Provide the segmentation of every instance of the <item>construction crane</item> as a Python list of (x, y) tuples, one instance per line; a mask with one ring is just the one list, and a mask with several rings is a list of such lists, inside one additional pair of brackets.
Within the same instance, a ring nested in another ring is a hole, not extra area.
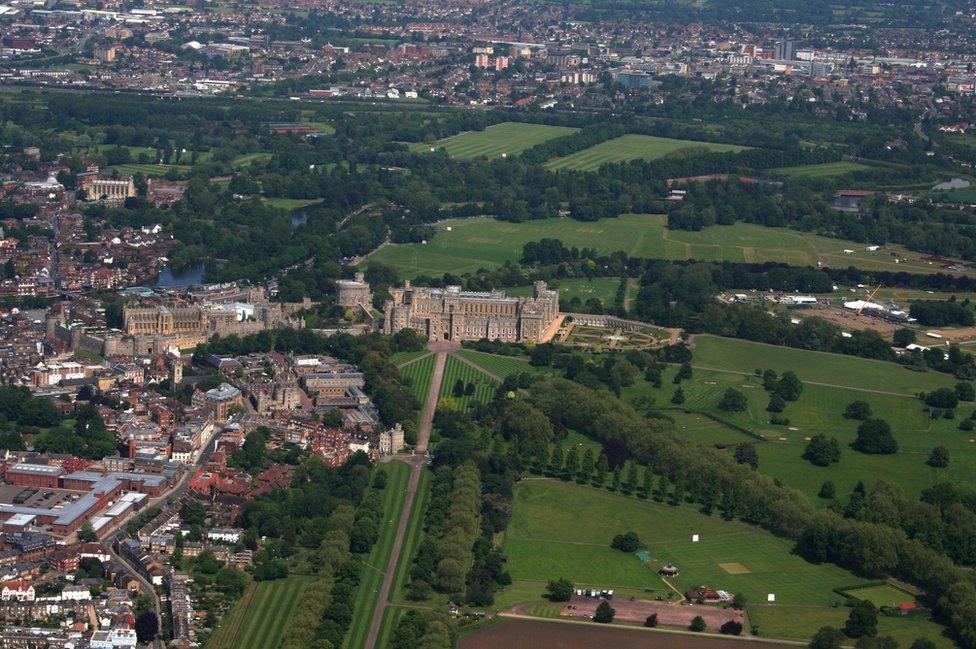
[(864, 309), (868, 304), (872, 302), (874, 297), (881, 288), (884, 285), (880, 283), (869, 295), (866, 301), (863, 302), (861, 306), (856, 313), (860, 315)]

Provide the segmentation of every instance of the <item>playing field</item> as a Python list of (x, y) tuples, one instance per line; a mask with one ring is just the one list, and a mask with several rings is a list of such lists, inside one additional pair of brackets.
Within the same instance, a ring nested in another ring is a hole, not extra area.
[(432, 143), (416, 143), (409, 145), (412, 152), (423, 152), (432, 150), (445, 150), (451, 157), (466, 159), (478, 157), (499, 157), (505, 155), (513, 155), (554, 138), (570, 134), (579, 130), (575, 128), (516, 122), (505, 122), (488, 127), (483, 131), (466, 132)]
[[(818, 629), (796, 612), (807, 608), (832, 618), (836, 626), (842, 625), (847, 613), (844, 608), (831, 608), (844, 600), (831, 589), (861, 582), (854, 574), (830, 564), (814, 565), (792, 553), (793, 543), (746, 524), (703, 515), (688, 507), (677, 508), (568, 483), (541, 479), (524, 481), (517, 486), (513, 516), (506, 535), (504, 549), (508, 559), (507, 567), (515, 582), (545, 582), (556, 577), (568, 577), (579, 587), (636, 589), (637, 594), (649, 588), (661, 596), (667, 588), (655, 571), (668, 562), (677, 566), (681, 574), (670, 581), (681, 592), (703, 584), (746, 596), (748, 613), (766, 617), (784, 625), (778, 636), (796, 639), (807, 639)], [(646, 563), (609, 547), (613, 535), (631, 530), (638, 533), (650, 552), (651, 561)], [(940, 628), (927, 620), (913, 620), (908, 638), (926, 635), (937, 636)], [(880, 618), (879, 635), (897, 631), (887, 627), (887, 618)], [(767, 594), (775, 594), (776, 605), (767, 605)], [(699, 543), (692, 542), (693, 534), (699, 534)]]
[(908, 601), (914, 601), (915, 597), (898, 588), (890, 584), (884, 584), (882, 585), (870, 586), (862, 588), (848, 589), (844, 591), (850, 596), (858, 599), (871, 601), (876, 607), (891, 606), (896, 606), (901, 603)]
[[(451, 397), (457, 402), (460, 410), (464, 411), (469, 409), (476, 403), (486, 404), (491, 400), (499, 383), (482, 371), (458, 359), (452, 354), (447, 357), (443, 379), (441, 385), (440, 398)], [(464, 385), (473, 384), (475, 392), (471, 395), (454, 396), (453, 391), (456, 380), (461, 380)]]
[[(546, 238), (560, 239), (567, 246), (596, 248), (601, 254), (623, 251), (632, 256), (663, 259), (751, 262), (781, 262), (797, 265), (814, 265), (819, 261), (828, 266), (921, 272), (934, 272), (942, 269), (922, 262), (916, 257), (899, 263), (886, 251), (868, 252), (863, 245), (792, 230), (741, 223), (729, 226), (714, 226), (698, 232), (666, 229), (666, 217), (660, 215), (624, 215), (593, 222), (584, 222), (566, 218), (538, 220), (516, 224), (489, 218), (454, 219), (439, 223), (437, 235), (428, 243), (388, 245), (367, 258), (395, 266), (403, 276), (461, 274), (480, 269), (497, 269), (506, 261), (519, 261), (525, 243)], [(845, 249), (853, 250), (853, 254), (844, 254)]]
[(269, 647), (277, 647), (305, 588), (313, 581), (310, 577), (298, 576), (289, 576), (288, 578), (271, 581), (259, 582), (250, 586), (240, 601), (209, 639), (206, 645), (207, 649), (265, 649)]
[(789, 177), (800, 177), (819, 178), (837, 176), (857, 171), (866, 170), (872, 168), (865, 164), (846, 161), (798, 166), (777, 168), (770, 171)]
[(651, 160), (675, 153), (690, 154), (697, 151), (710, 152), (736, 152), (748, 148), (739, 145), (675, 139), (635, 134), (630, 134), (605, 141), (591, 147), (563, 157), (554, 158), (544, 165), (551, 169), (569, 169), (583, 171), (594, 171), (604, 164), (628, 161), (638, 159)]

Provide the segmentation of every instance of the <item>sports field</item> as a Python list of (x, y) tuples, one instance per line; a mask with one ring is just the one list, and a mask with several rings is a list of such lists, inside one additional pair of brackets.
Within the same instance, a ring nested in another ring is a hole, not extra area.
[[(898, 264), (887, 251), (868, 252), (864, 245), (787, 229), (740, 223), (729, 226), (714, 226), (698, 232), (667, 229), (664, 215), (632, 215), (589, 222), (560, 218), (530, 221), (517, 224), (489, 218), (456, 219), (439, 222), (437, 235), (428, 243), (388, 245), (370, 255), (368, 259), (392, 265), (406, 278), (421, 275), (439, 276), (445, 273), (461, 274), (482, 268), (497, 269), (506, 261), (519, 261), (524, 243), (545, 238), (558, 238), (567, 246), (596, 248), (601, 254), (623, 251), (632, 256), (663, 259), (752, 262), (783, 262), (795, 265), (815, 265), (819, 261), (828, 266), (920, 272), (934, 272), (942, 269), (923, 262), (916, 256)], [(853, 250), (853, 254), (844, 254), (845, 249)]]
[(241, 600), (215, 631), (206, 644), (207, 649), (265, 649), (269, 647), (277, 647), (305, 588), (313, 581), (311, 577), (299, 576), (290, 576), (284, 579), (254, 583), (250, 586)]
[(388, 476), (388, 483), (381, 493), (383, 505), (383, 515), (379, 531), (379, 538), (364, 561), (364, 565), (352, 604), (352, 619), (342, 644), (342, 649), (361, 649), (365, 648), (369, 627), (376, 605), (388, 560), (395, 540), (410, 474), (410, 466), (397, 460), (382, 465)]
[(798, 177), (821, 178), (825, 177), (838, 176), (856, 171), (866, 170), (872, 168), (868, 165), (854, 162), (845, 161), (837, 162), (776, 168), (770, 171), (789, 177)]
[[(839, 497), (845, 498), (859, 480), (869, 485), (880, 479), (899, 486), (909, 496), (917, 496), (923, 489), (945, 479), (976, 487), (976, 435), (958, 430), (958, 423), (976, 410), (976, 403), (963, 403), (956, 411), (956, 419), (931, 419), (924, 409), (924, 404), (913, 396), (916, 392), (954, 385), (953, 377), (933, 372), (911, 373), (898, 365), (850, 357), (789, 349), (709, 336), (694, 337), (693, 378), (680, 384), (687, 399), (681, 407), (694, 412), (669, 411), (677, 426), (679, 436), (703, 445), (728, 448), (742, 442), (753, 442), (760, 456), (760, 470), (807, 494), (814, 503), (825, 479), (835, 483)], [(856, 399), (868, 402), (875, 416), (888, 421), (900, 446), (895, 455), (866, 455), (849, 448), (859, 423), (842, 417), (845, 406)], [(790, 422), (788, 426), (769, 424), (770, 415), (765, 409), (770, 398), (751, 369), (794, 370), (805, 384), (800, 400), (788, 404), (783, 414)], [(817, 467), (802, 458), (807, 441), (817, 433), (837, 438), (842, 450), (840, 461), (827, 467)], [(624, 391), (624, 398), (633, 402), (649, 400), (668, 408), (675, 389), (671, 379), (676, 371), (673, 367), (663, 375), (662, 388), (656, 389), (642, 379)], [(747, 397), (748, 407), (744, 413), (729, 413), (718, 410), (717, 403), (728, 388), (737, 389)], [(950, 467), (936, 470), (924, 462), (935, 445), (943, 445), (950, 449)], [(700, 411), (745, 428), (764, 438), (764, 442), (702, 415)]]
[(903, 602), (910, 601), (914, 601), (915, 597), (898, 588), (886, 583), (881, 585), (869, 586), (863, 588), (849, 589), (843, 591), (853, 598), (872, 601), (877, 607), (890, 606), (896, 606)]
[(412, 152), (426, 152), (432, 149), (446, 151), (451, 157), (466, 159), (481, 157), (495, 158), (505, 155), (513, 155), (554, 138), (574, 133), (579, 129), (575, 128), (516, 122), (505, 122), (488, 127), (483, 131), (466, 132), (432, 143), (416, 143), (409, 145)]
[(551, 169), (569, 169), (581, 171), (592, 171), (607, 163), (623, 162), (637, 159), (652, 160), (675, 153), (690, 154), (700, 151), (709, 152), (737, 152), (749, 147), (731, 144), (685, 140), (633, 134), (629, 134), (605, 141), (591, 147), (563, 157), (559, 157), (548, 161), (545, 166)]
[[(839, 628), (848, 614), (845, 608), (831, 608), (844, 600), (832, 589), (859, 583), (859, 577), (834, 565), (813, 565), (792, 553), (793, 543), (746, 524), (703, 515), (688, 507), (673, 507), (567, 483), (542, 479), (524, 481), (517, 486), (512, 519), (506, 534), (504, 549), (508, 559), (507, 567), (516, 583), (528, 581), (540, 584), (557, 577), (567, 577), (580, 587), (623, 589), (621, 595), (640, 594), (647, 598), (665, 594), (668, 588), (655, 572), (662, 564), (673, 563), (681, 572), (671, 583), (681, 592), (703, 584), (746, 596), (748, 613), (781, 626), (775, 636), (793, 639), (808, 639), (826, 616)], [(609, 547), (612, 536), (630, 530), (637, 531), (652, 557), (648, 564)], [(902, 641), (921, 636), (937, 637), (941, 628), (926, 620), (914, 619), (909, 628), (888, 628), (888, 618), (880, 618), (878, 635), (895, 634)], [(776, 604), (766, 604), (769, 593), (775, 594)], [(692, 534), (699, 534), (699, 543), (692, 542)], [(759, 626), (761, 635), (772, 635)]]
[[(483, 372), (470, 365), (459, 360), (452, 354), (447, 357), (439, 398), (450, 397), (456, 401), (460, 410), (465, 411), (472, 407), (474, 403), (487, 403), (491, 400), (499, 383)], [(459, 378), (466, 386), (470, 383), (474, 385), (474, 394), (457, 397), (453, 396), (453, 387)]]

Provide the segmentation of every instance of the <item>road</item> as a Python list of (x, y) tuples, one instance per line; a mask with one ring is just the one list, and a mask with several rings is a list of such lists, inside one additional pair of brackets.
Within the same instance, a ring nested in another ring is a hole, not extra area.
[[(388, 560), (379, 594), (370, 624), (366, 645), (367, 649), (375, 647), (392, 587), (394, 577), (414, 504), (422, 470), (426, 464), (427, 452), (433, 420), (440, 391), (447, 355), (457, 347), (449, 343), (433, 342), (430, 346), (431, 351), (436, 352), (436, 357), (430, 385), (423, 411), (415, 452), (409, 459), (411, 472), (395, 538)], [(405, 556), (404, 560), (411, 559)]]

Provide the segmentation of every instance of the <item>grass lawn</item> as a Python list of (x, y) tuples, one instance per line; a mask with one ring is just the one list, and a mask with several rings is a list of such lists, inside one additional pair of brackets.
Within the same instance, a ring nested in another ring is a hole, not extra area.
[(163, 176), (172, 170), (181, 173), (189, 172), (192, 167), (185, 165), (144, 164), (133, 163), (125, 164), (110, 166), (107, 169), (116, 170), (123, 173), (130, 174), (141, 173), (146, 176)]
[[(886, 251), (868, 252), (863, 245), (782, 228), (773, 228), (743, 223), (727, 226), (714, 226), (698, 232), (667, 229), (664, 215), (623, 215), (594, 222), (583, 222), (568, 218), (537, 220), (517, 224), (489, 218), (454, 219), (439, 223), (437, 235), (427, 244), (418, 243), (389, 245), (370, 255), (368, 259), (392, 265), (406, 278), (422, 275), (440, 276), (445, 273), (461, 274), (482, 268), (497, 269), (506, 261), (519, 261), (525, 242), (549, 238), (560, 239), (567, 247), (595, 247), (599, 253), (625, 252), (630, 256), (661, 259), (751, 262), (781, 262), (797, 265), (815, 265), (818, 261), (828, 266), (916, 272), (934, 272), (941, 269), (910, 256), (900, 263)], [(855, 250), (852, 255), (843, 254), (845, 249)]]
[[(792, 553), (793, 543), (744, 523), (705, 516), (688, 507), (675, 507), (612, 494), (607, 491), (549, 480), (527, 480), (517, 485), (514, 509), (504, 548), (515, 584), (529, 583), (540, 584), (562, 575), (581, 587), (664, 590), (665, 586), (655, 572), (660, 565), (674, 562), (682, 573), (671, 582), (682, 591), (704, 584), (746, 596), (749, 619), (759, 624), (761, 635), (806, 640), (821, 626), (820, 617), (844, 620), (848, 611), (839, 607), (844, 600), (831, 589), (858, 583), (859, 577), (834, 565), (813, 565)], [(879, 621), (879, 635), (896, 634), (903, 640), (925, 635), (937, 638), (942, 628), (925, 619), (899, 618), (902, 628), (884, 616)], [(653, 560), (645, 564), (632, 556), (609, 548), (614, 534), (633, 529), (646, 544)], [(769, 592), (776, 594), (776, 606), (765, 605)], [(700, 534), (700, 542), (692, 544), (692, 534)], [(731, 572), (722, 565), (739, 564)]]
[(800, 177), (819, 178), (843, 175), (851, 172), (864, 170), (872, 168), (868, 165), (854, 162), (845, 161), (837, 162), (816, 164), (777, 168), (770, 171), (789, 177)]
[(405, 601), (404, 589), (408, 581), (411, 565), (424, 534), (423, 523), (426, 508), (429, 501), (431, 475), (428, 470), (423, 470), (421, 474), (417, 493), (408, 523), (400, 556), (398, 560), (390, 595), (390, 602), (401, 602)]
[(545, 368), (541, 368), (530, 365), (527, 358), (522, 357), (495, 355), (467, 349), (463, 349), (458, 352), (458, 355), (482, 368), (488, 372), (503, 377), (513, 374), (526, 372), (533, 373), (545, 371)]
[[(780, 479), (785, 485), (804, 491), (814, 503), (823, 481), (833, 480), (840, 498), (845, 498), (861, 479), (869, 486), (881, 479), (897, 486), (911, 497), (940, 480), (950, 480), (976, 487), (976, 435), (958, 430), (958, 422), (972, 413), (976, 404), (962, 404), (957, 410), (957, 419), (930, 419), (923, 403), (912, 396), (915, 392), (955, 384), (951, 376), (930, 372), (916, 375), (896, 365), (834, 355), (772, 347), (747, 342), (707, 336), (695, 337), (693, 377), (681, 384), (686, 399), (680, 410), (669, 410), (679, 435), (701, 445), (728, 448), (742, 442), (753, 442), (760, 456), (759, 470)], [(888, 421), (899, 444), (899, 452), (893, 455), (866, 455), (849, 448), (859, 423), (842, 417), (845, 406), (856, 399), (868, 402), (875, 416)], [(789, 427), (769, 424), (770, 415), (765, 409), (770, 398), (750, 369), (794, 370), (805, 383), (800, 400), (788, 404), (783, 414), (791, 421)], [(664, 374), (660, 390), (641, 379), (623, 393), (625, 399), (636, 405), (651, 403), (668, 408), (676, 386), (671, 382), (677, 369), (671, 368)], [(820, 433), (837, 439), (842, 447), (841, 461), (828, 467), (818, 467), (801, 458), (809, 438)], [(748, 407), (744, 413), (729, 413), (718, 410), (717, 403), (728, 388), (737, 389), (747, 397)], [(924, 463), (935, 445), (945, 445), (950, 451), (951, 460), (948, 469), (934, 469)], [(766, 441), (757, 440), (733, 428), (697, 413), (705, 412), (764, 436)], [(833, 385), (815, 385), (813, 380)], [(870, 392), (874, 389), (893, 393)]]
[(379, 537), (365, 561), (359, 584), (352, 603), (352, 620), (342, 643), (343, 649), (360, 649), (365, 647), (366, 640), (389, 558), (395, 539), (405, 497), (411, 469), (407, 464), (399, 461), (393, 461), (382, 465), (388, 475), (388, 483), (381, 493), (383, 505), (383, 518), (380, 524)]
[(862, 588), (850, 589), (844, 591), (849, 595), (858, 599), (871, 601), (876, 607), (889, 606), (895, 606), (903, 602), (910, 601), (914, 601), (915, 597), (890, 584), (884, 584), (876, 586), (870, 586)]
[(207, 649), (264, 649), (277, 646), (305, 589), (313, 580), (309, 577), (292, 575), (284, 579), (255, 583), (210, 638), (207, 644)]
[(243, 154), (232, 159), (230, 163), (234, 168), (246, 166), (255, 161), (265, 162), (271, 159), (273, 153), (267, 152), (252, 152), (254, 153)]
[(428, 349), (422, 349), (422, 350), (406, 352), (397, 352), (391, 355), (390, 359), (393, 364), (399, 367), (418, 359), (431, 353)]
[(751, 373), (756, 369), (772, 369), (780, 373), (791, 369), (803, 380), (862, 390), (874, 390), (909, 395), (944, 387), (952, 387), (957, 382), (951, 375), (934, 372), (913, 372), (893, 363), (842, 355), (801, 350), (709, 335), (694, 336), (693, 365), (707, 368)]
[(431, 379), (436, 358), (435, 354), (429, 354), (428, 356), (407, 365), (400, 369), (400, 375), (410, 381), (410, 388), (418, 400), (419, 404), (424, 404), (430, 387)]
[[(452, 354), (447, 357), (439, 398), (451, 397), (456, 401), (461, 411), (466, 411), (475, 403), (487, 403), (491, 400), (498, 385), (496, 381), (483, 372), (459, 360)], [(453, 392), (454, 384), (459, 378), (466, 387), (469, 383), (474, 385), (474, 394), (466, 395), (459, 397), (454, 396)]]
[(700, 151), (715, 152), (737, 152), (747, 148), (739, 145), (676, 139), (634, 134), (630, 134), (605, 141), (591, 147), (563, 157), (559, 157), (548, 161), (545, 166), (551, 169), (569, 169), (583, 171), (594, 171), (604, 164), (628, 161), (637, 159), (652, 160), (674, 153), (688, 154)]
[(271, 198), (261, 197), (263, 202), (271, 206), (290, 210), (294, 210), (321, 202), (319, 199), (302, 199), (280, 198)]
[(554, 138), (570, 134), (579, 130), (574, 128), (515, 122), (505, 122), (488, 127), (483, 131), (466, 132), (432, 143), (410, 143), (410, 150), (414, 152), (424, 152), (433, 149), (444, 149), (451, 157), (466, 159), (478, 157), (499, 157), (503, 155), (513, 155)]

